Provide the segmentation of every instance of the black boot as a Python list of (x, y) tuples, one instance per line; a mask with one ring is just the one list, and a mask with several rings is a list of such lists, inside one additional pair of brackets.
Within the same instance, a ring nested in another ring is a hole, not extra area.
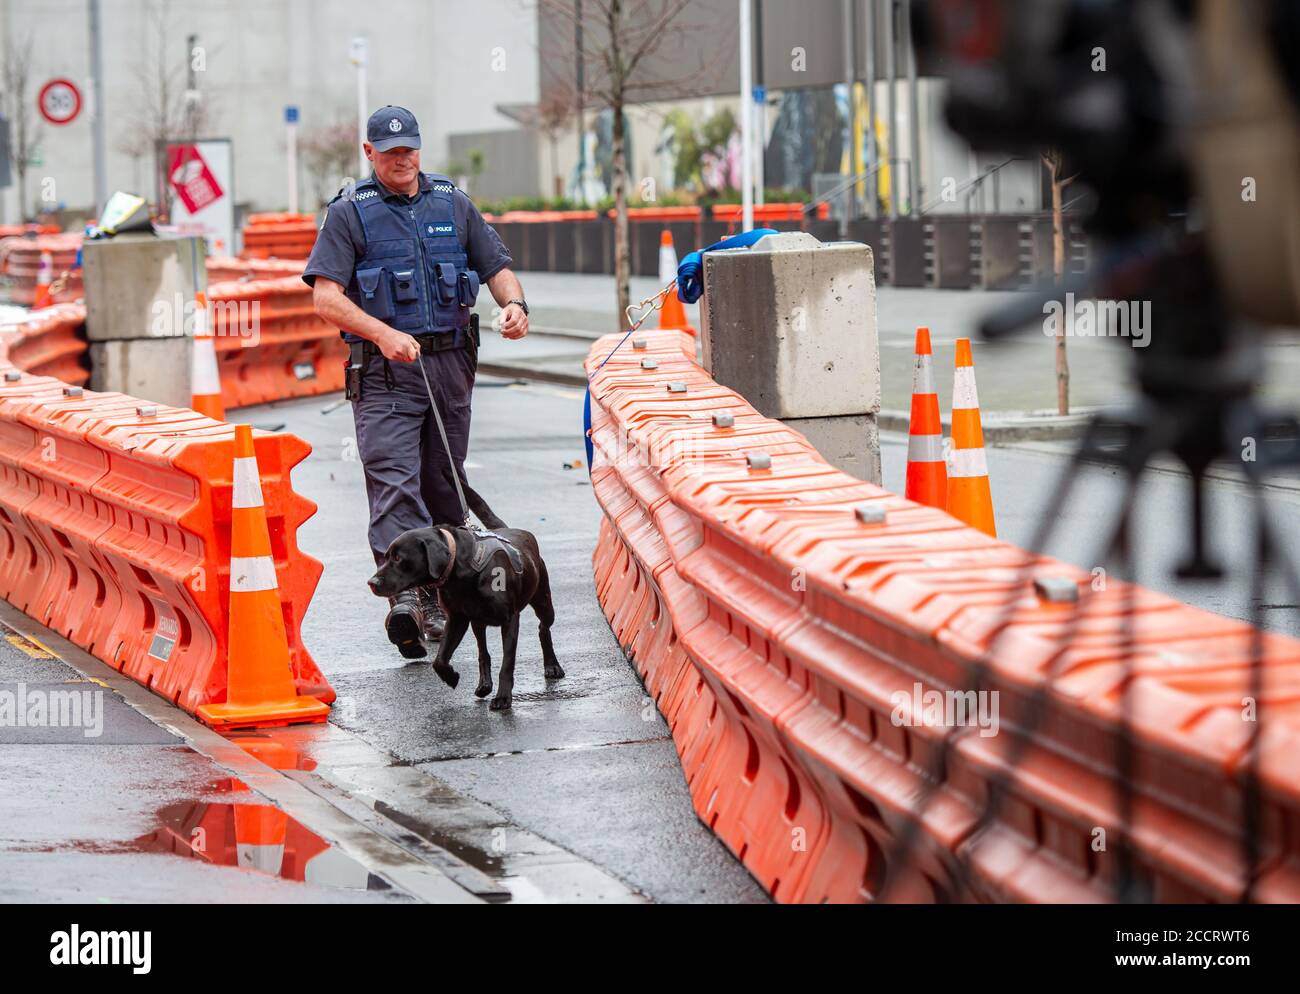
[(421, 605), (423, 612), (423, 635), (426, 640), (432, 642), (441, 641), (445, 630), (446, 620), (446, 615), (436, 588), (431, 586), (421, 587), (422, 597)]
[(417, 589), (404, 591), (389, 599), (392, 606), (385, 620), (385, 628), (390, 641), (397, 646), (402, 656), (408, 659), (421, 659), (428, 653), (421, 637), (425, 626), (425, 615), (423, 599)]

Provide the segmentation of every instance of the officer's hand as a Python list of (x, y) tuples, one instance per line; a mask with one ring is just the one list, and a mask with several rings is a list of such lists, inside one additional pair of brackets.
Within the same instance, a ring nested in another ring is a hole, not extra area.
[(508, 339), (521, 339), (527, 334), (529, 325), (528, 316), (519, 305), (511, 303), (502, 310), (500, 331), (503, 336)]
[(389, 333), (375, 343), (386, 359), (404, 362), (414, 362), (420, 354), (419, 344), (414, 337), (405, 333), (390, 329)]

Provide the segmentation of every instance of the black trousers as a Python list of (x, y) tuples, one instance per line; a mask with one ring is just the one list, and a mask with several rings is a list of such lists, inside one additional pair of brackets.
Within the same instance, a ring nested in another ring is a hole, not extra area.
[[(463, 517), (424, 382), (417, 364), (389, 361), (392, 387), (386, 383), (384, 358), (375, 355), (367, 360), (362, 376), (361, 398), (352, 403), (359, 455), (363, 463), (370, 511), (368, 539), (378, 565), (392, 540), (406, 530), (448, 524), (460, 524)], [(477, 364), (476, 351), (473, 345), (420, 355), (440, 412), (458, 472), (463, 472), (470, 430), (472, 393)]]

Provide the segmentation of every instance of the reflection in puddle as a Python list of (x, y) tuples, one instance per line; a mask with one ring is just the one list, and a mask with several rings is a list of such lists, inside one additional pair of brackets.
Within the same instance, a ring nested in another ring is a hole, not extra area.
[(200, 859), (217, 866), (238, 867), (287, 880), (340, 889), (377, 891), (390, 889), (387, 883), (275, 806), (263, 802), (238, 780), (228, 779), (212, 784), (212, 794), (232, 796), (230, 801), (178, 802), (159, 811), (160, 826), (152, 833), (135, 840), (134, 847), (139, 851), (168, 853)]

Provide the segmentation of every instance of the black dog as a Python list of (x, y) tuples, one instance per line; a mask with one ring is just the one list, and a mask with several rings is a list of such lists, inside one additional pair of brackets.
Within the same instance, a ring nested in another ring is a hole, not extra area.
[(493, 711), (511, 708), (515, 660), (521, 610), (530, 604), (538, 618), (545, 678), (558, 679), (565, 675), (553, 650), (550, 629), (555, 619), (547, 570), (534, 535), (527, 531), (507, 527), (461, 477), (467, 502), (488, 533), (452, 525), (410, 530), (397, 537), (388, 548), (385, 561), (367, 583), (375, 594), (388, 597), (410, 588), (431, 584), (439, 588), (447, 615), (446, 626), (432, 668), (453, 689), (460, 679), (449, 660), (471, 625), (478, 645), (479, 681), (474, 693), (481, 698), (493, 691), (486, 637), (486, 626), (501, 627), (503, 652), (497, 691), (490, 706)]

